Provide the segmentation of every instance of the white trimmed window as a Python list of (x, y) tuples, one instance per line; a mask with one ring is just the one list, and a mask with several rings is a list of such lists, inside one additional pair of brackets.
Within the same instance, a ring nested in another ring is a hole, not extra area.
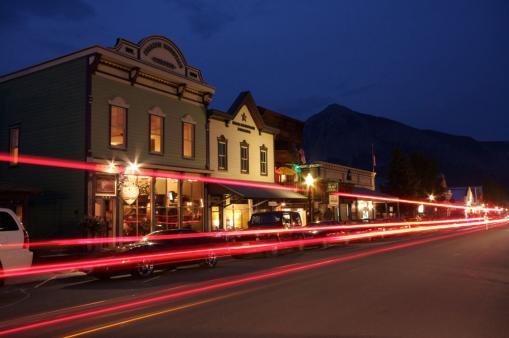
[(265, 147), (264, 145), (260, 147), (260, 174), (264, 176), (268, 175), (268, 164), (267, 151), (267, 147)]
[(151, 114), (149, 115), (150, 123), (150, 152), (156, 154), (163, 154), (164, 127), (164, 117), (152, 114)]
[(227, 170), (228, 166), (227, 149), (227, 139), (222, 135), (217, 139), (218, 159), (218, 170)]
[(242, 141), (240, 144), (240, 149), (241, 173), (245, 173), (245, 174), (249, 173), (249, 145), (246, 141)]

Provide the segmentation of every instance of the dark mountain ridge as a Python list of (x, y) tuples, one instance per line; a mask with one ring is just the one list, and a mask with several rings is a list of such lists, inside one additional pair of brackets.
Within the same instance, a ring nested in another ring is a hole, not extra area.
[(322, 160), (371, 170), (371, 147), (374, 146), (376, 157), (378, 177), (384, 179), (393, 151), (397, 148), (408, 154), (418, 152), (437, 161), (450, 186), (477, 185), (496, 182), (509, 190), (509, 142), (501, 141), (479, 141), (467, 136), (458, 136), (432, 130), (418, 129), (390, 119), (359, 113), (338, 104), (332, 104), (306, 120), (304, 130), (304, 143), (307, 160)]

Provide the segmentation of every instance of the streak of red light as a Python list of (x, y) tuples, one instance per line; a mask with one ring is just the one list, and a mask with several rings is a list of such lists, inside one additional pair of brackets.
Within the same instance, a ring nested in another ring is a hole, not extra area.
[(83, 270), (100, 267), (121, 265), (127, 262), (131, 264), (149, 260), (155, 263), (161, 262), (188, 261), (206, 258), (211, 252), (219, 256), (237, 255), (257, 253), (270, 251), (275, 249), (280, 250), (305, 246), (309, 246), (325, 242), (332, 242), (336, 243), (398, 234), (413, 233), (459, 228), (471, 227), (479, 225), (487, 225), (491, 224), (508, 223), (507, 219), (496, 220), (476, 222), (461, 224), (439, 225), (431, 227), (423, 227), (402, 229), (383, 231), (374, 231), (357, 234), (335, 236), (326, 238), (316, 238), (293, 240), (278, 242), (267, 242), (255, 241), (255, 244), (247, 242), (239, 242), (232, 245), (196, 249), (192, 250), (184, 250), (151, 254), (127, 256), (119, 256), (112, 258), (106, 258), (40, 265), (27, 268), (13, 268), (4, 270), (1, 278), (17, 277), (31, 275), (78, 270)]
[[(44, 157), (25, 155), (19, 155), (16, 159), (10, 154), (0, 152), (0, 161), (12, 163), (15, 159), (19, 164), (24, 164), (44, 166), (92, 171), (106, 172), (110, 173), (129, 174), (129, 170), (117, 165), (114, 170), (108, 165), (72, 160), (65, 160), (48, 157)], [(290, 191), (301, 191), (301, 189), (287, 186), (283, 186), (275, 184), (263, 183), (239, 180), (216, 178), (205, 176), (200, 176), (150, 169), (146, 169), (140, 168), (135, 174), (139, 176), (162, 177), (173, 179), (186, 180), (193, 180), (208, 183), (226, 184), (229, 185), (271, 189)]]
[(199, 294), (211, 291), (278, 277), (297, 272), (305, 271), (321, 267), (357, 259), (419, 245), (439, 240), (456, 237), (482, 230), (478, 228), (460, 233), (455, 233), (393, 245), (382, 248), (374, 249), (337, 258), (323, 260), (315, 262), (291, 267), (270, 272), (266, 272), (251, 276), (239, 278), (224, 282), (211, 284), (204, 286), (142, 300), (125, 303), (96, 310), (88, 311), (61, 317), (50, 320), (38, 322), (11, 328), (0, 331), (0, 336), (26, 331), (95, 316), (110, 313), (115, 313), (121, 310), (126, 310), (135, 308), (140, 306), (153, 304), (159, 302), (191, 295)]
[[(150, 240), (161, 240), (181, 238), (220, 237), (239, 237), (251, 235), (257, 235), (278, 233), (282, 234), (315, 231), (346, 230), (358, 230), (376, 228), (386, 228), (408, 226), (414, 226), (431, 225), (453, 223), (464, 223), (485, 220), (481, 217), (465, 219), (466, 218), (440, 220), (420, 221), (389, 222), (349, 225), (339, 224), (335, 225), (304, 227), (285, 229), (242, 230), (213, 232), (206, 232), (182, 234), (164, 235), (151, 235)], [(30, 248), (53, 246), (73, 246), (99, 244), (109, 244), (113, 243), (117, 244), (135, 242), (143, 240), (146, 236), (126, 236), (124, 237), (109, 237), (87, 238), (65, 239), (42, 241), (34, 241), (30, 243)], [(16, 247), (20, 244), (0, 244), (1, 247)]]
[[(362, 198), (369, 200), (375, 200), (388, 202), (392, 202), (421, 205), (438, 207), (456, 209), (468, 210), (476, 208), (476, 207), (463, 206), (445, 203), (437, 203), (415, 200), (404, 199), (387, 197), (382, 197), (369, 195), (349, 193), (343, 192), (330, 193), (341, 197)], [(498, 208), (493, 208), (479, 207), (479, 210), (483, 212), (494, 211), (499, 212), (503, 210)]]

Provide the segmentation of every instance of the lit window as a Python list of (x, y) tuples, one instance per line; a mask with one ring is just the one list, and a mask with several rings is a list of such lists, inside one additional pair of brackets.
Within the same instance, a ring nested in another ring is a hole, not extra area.
[(9, 135), (10, 142), (9, 143), (9, 149), (12, 160), (10, 163), (12, 165), (17, 165), (19, 160), (19, 143), (20, 131), (19, 127), (12, 127), (14, 128), (10, 128)]
[(267, 163), (267, 149), (265, 146), (261, 146), (263, 147), (260, 147), (260, 174), (262, 175), (266, 175), (268, 174)]
[(218, 138), (218, 170), (227, 170), (227, 142), (226, 137), (222, 136)]
[(111, 105), (110, 108), (110, 146), (114, 148), (125, 149), (126, 147), (126, 131), (127, 109), (125, 108)]
[(163, 152), (163, 143), (164, 121), (163, 117), (151, 114), (150, 117), (150, 152), (160, 154)]
[(186, 158), (193, 158), (194, 156), (194, 124), (185, 122), (183, 122), (183, 157)]
[(249, 171), (249, 147), (248, 142), (244, 141), (240, 143), (240, 148), (241, 168), (241, 173), (248, 173)]

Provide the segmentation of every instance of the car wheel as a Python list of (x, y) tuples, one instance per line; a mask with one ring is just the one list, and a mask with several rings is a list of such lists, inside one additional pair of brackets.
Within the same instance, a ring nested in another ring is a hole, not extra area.
[(206, 268), (214, 268), (217, 264), (217, 257), (215, 253), (209, 253), (207, 257), (204, 261), (203, 264)]
[(133, 274), (138, 277), (145, 278), (150, 277), (154, 272), (154, 265), (152, 262), (144, 261), (138, 264), (135, 269)]

